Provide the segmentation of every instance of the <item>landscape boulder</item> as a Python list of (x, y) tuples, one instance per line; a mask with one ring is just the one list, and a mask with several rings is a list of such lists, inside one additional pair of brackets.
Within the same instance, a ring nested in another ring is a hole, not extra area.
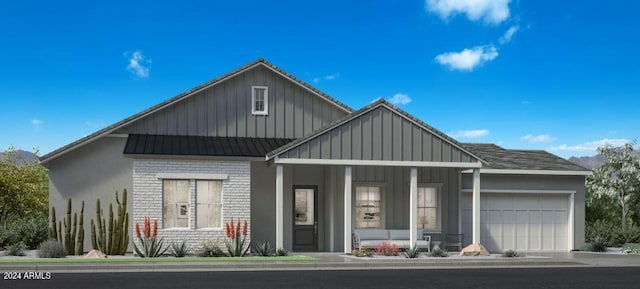
[(100, 251), (94, 249), (94, 250), (89, 251), (85, 257), (85, 258), (92, 259), (103, 259), (108, 257), (103, 253)]
[(460, 253), (460, 256), (487, 256), (491, 255), (489, 253), (484, 246), (478, 243), (474, 243), (462, 249)]

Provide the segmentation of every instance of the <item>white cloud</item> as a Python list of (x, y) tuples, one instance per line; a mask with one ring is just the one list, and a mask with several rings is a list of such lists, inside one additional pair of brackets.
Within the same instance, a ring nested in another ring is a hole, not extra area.
[(521, 136), (521, 140), (526, 141), (532, 143), (548, 143), (553, 141), (557, 139), (556, 138), (546, 134), (543, 134), (537, 135), (528, 134), (522, 137)]
[(519, 25), (513, 25), (515, 26), (511, 26), (499, 40), (499, 43), (503, 45), (507, 43), (511, 42), (512, 39), (515, 33), (518, 32), (519, 28), (520, 28)]
[(449, 136), (456, 138), (477, 138), (482, 137), (487, 135), (491, 132), (490, 131), (485, 129), (481, 129), (477, 130), (462, 130), (454, 132), (448, 133)]
[(460, 52), (449, 52), (438, 55), (435, 57), (435, 61), (442, 65), (449, 67), (449, 69), (454, 70), (472, 71), (474, 68), (494, 59), (499, 55), (494, 45), (489, 45), (487, 46), (479, 46), (469, 49), (465, 49)]
[(333, 73), (335, 74), (331, 74), (321, 77), (317, 77), (313, 78), (313, 82), (315, 83), (319, 83), (322, 80), (328, 80), (326, 81), (334, 80), (340, 77), (341, 76), (340, 73)]
[(615, 146), (622, 146), (630, 141), (626, 139), (609, 139), (605, 138), (605, 139), (598, 140), (575, 145), (572, 146), (564, 144), (558, 146), (547, 148), (551, 151), (561, 151), (582, 152), (596, 152), (598, 147), (603, 147), (608, 145)]
[(469, 20), (474, 21), (482, 20), (487, 23), (496, 24), (500, 23), (508, 19), (510, 15), (509, 4), (511, 0), (426, 0), (426, 9), (431, 12), (438, 14), (441, 18), (446, 19), (457, 14), (466, 14), (466, 16)]
[(31, 124), (35, 126), (39, 126), (43, 124), (43, 121), (39, 119), (32, 119), (31, 122)]
[(406, 94), (400, 93), (396, 93), (395, 95), (388, 99), (389, 102), (395, 105), (405, 105), (411, 102), (413, 100)]
[(129, 64), (127, 65), (126, 69), (135, 75), (140, 78), (149, 78), (149, 68), (148, 66), (152, 61), (144, 56), (140, 50), (137, 50), (132, 53), (125, 53), (125, 56), (128, 57)]

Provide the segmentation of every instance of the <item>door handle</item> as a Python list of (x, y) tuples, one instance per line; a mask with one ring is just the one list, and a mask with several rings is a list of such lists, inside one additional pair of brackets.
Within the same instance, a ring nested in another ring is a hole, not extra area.
[(317, 222), (318, 221), (314, 222), (314, 234), (316, 234), (317, 236), (318, 230), (318, 226)]

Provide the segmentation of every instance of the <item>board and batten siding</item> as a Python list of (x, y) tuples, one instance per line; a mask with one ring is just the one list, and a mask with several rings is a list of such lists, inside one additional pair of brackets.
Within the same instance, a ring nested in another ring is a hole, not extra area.
[(457, 162), (476, 162), (477, 159), (461, 149), (442, 139), (442, 137), (424, 129), (400, 114), (384, 106), (379, 106), (367, 112), (302, 143), (277, 156), (282, 158), (321, 159), (379, 160), (392, 161)]
[[(157, 111), (122, 128), (115, 133), (127, 134), (184, 135), (197, 136), (286, 138), (300, 138), (345, 116), (347, 112), (297, 84), (263, 66), (257, 66), (238, 75), (203, 90), (181, 101)], [(252, 115), (251, 110), (251, 86), (268, 86), (268, 115)]]

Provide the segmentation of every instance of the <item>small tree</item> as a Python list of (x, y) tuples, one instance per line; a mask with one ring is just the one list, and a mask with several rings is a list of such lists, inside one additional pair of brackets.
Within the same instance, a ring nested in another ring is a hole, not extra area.
[(16, 149), (12, 147), (3, 152), (0, 152), (0, 224), (5, 227), (9, 219), (25, 218), (29, 216), (46, 215), (48, 211), (48, 178), (47, 169), (36, 162), (30, 162), (24, 159)]
[(587, 178), (587, 189), (592, 191), (596, 197), (605, 197), (609, 198), (617, 204), (620, 209), (621, 215), (621, 227), (623, 232), (626, 233), (627, 217), (631, 210), (636, 208), (637, 204), (633, 204), (632, 200), (637, 199), (640, 195), (640, 157), (633, 153), (633, 143), (628, 143), (621, 147), (606, 146), (598, 149), (599, 153), (605, 157), (605, 163), (594, 170), (593, 175)]

